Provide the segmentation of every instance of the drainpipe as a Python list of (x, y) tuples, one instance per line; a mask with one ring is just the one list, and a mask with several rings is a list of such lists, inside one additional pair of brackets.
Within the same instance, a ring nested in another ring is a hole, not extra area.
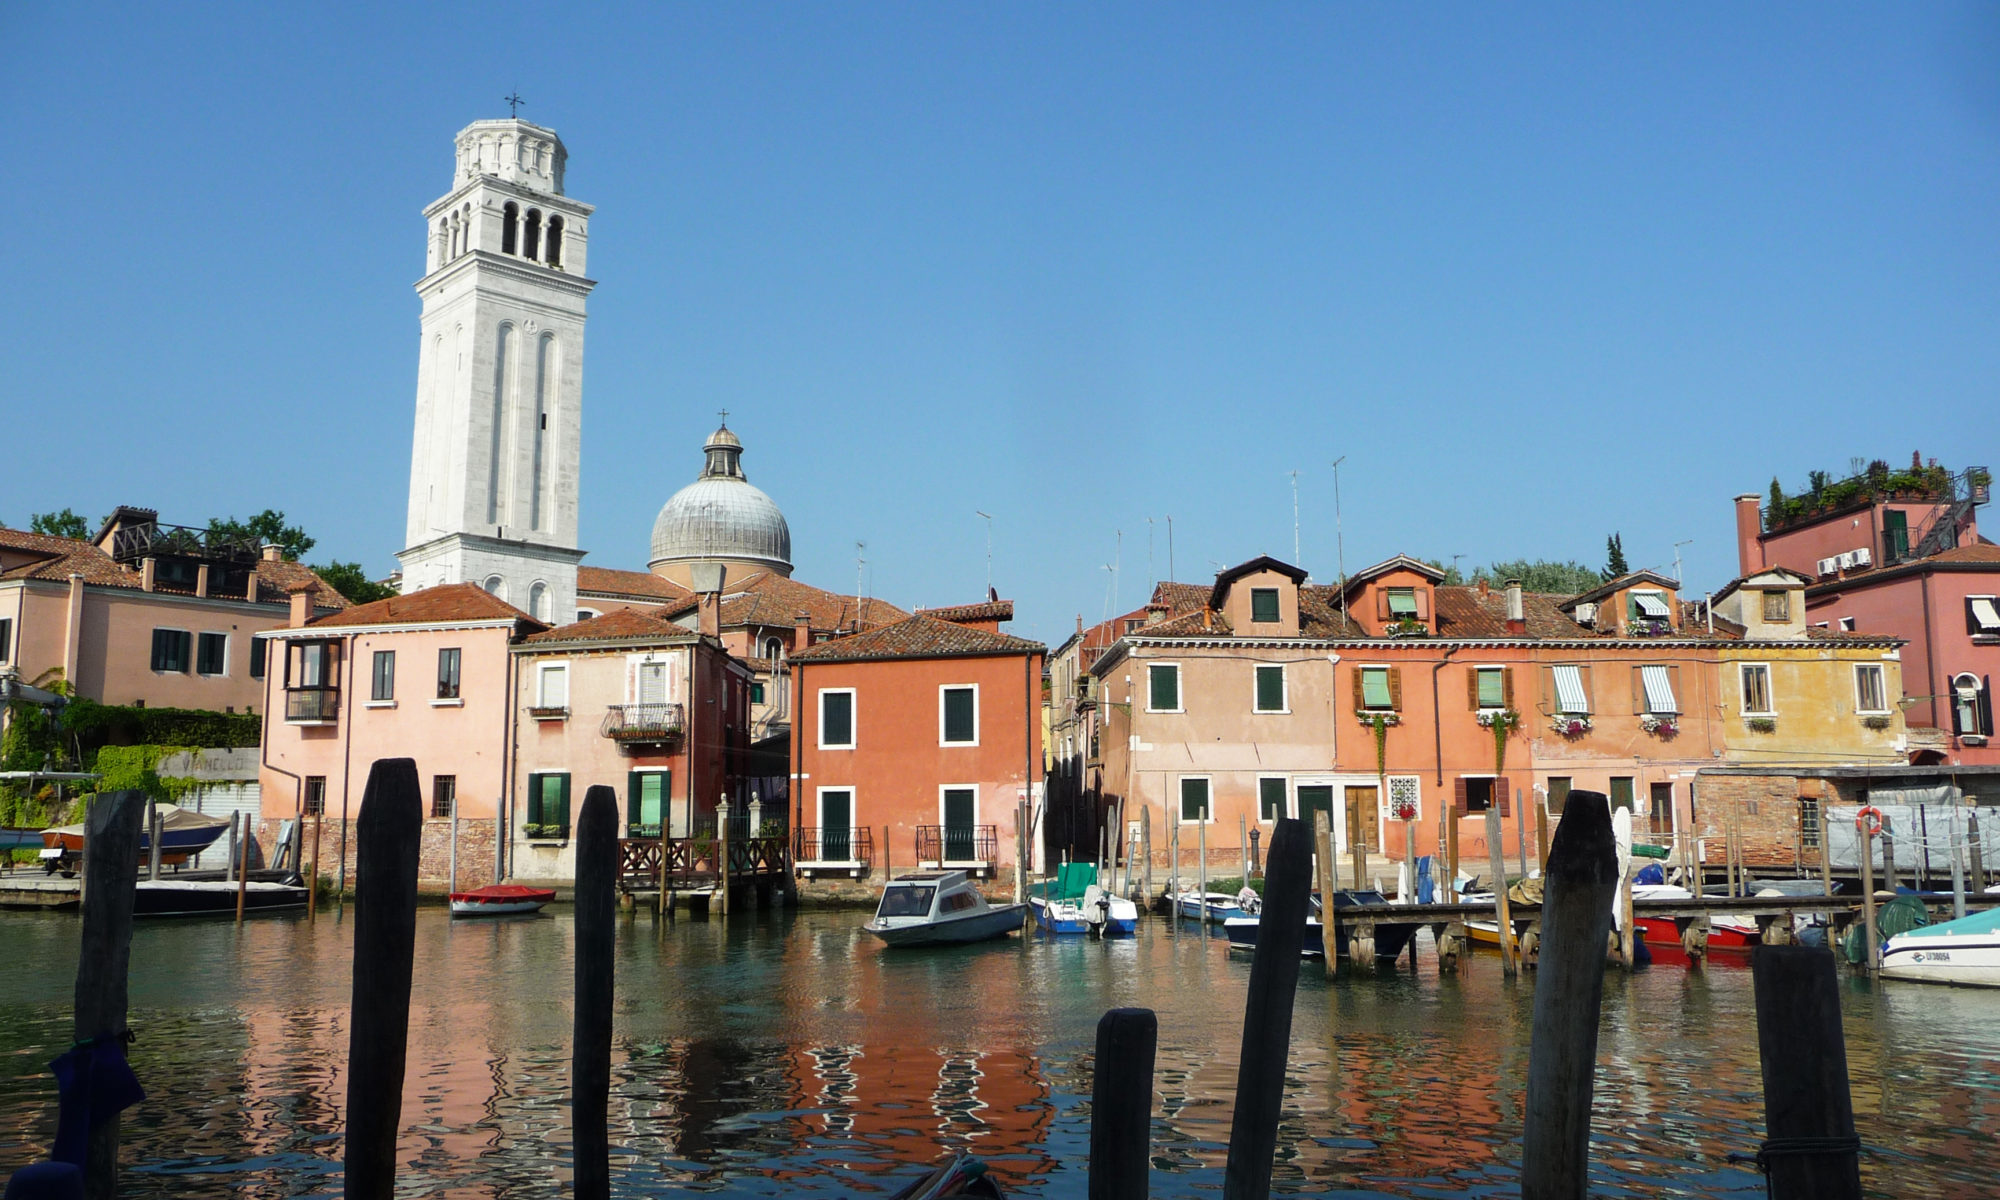
[[(793, 795), (795, 807), (794, 829), (805, 828), (803, 810), (804, 790), (802, 766), (802, 725), (803, 667), (798, 666), (796, 658), (788, 658), (786, 666), (791, 673), (790, 686), (791, 738), (793, 749), (790, 759), (791, 778), (789, 782)], [(850, 812), (850, 823), (857, 814)]]
[(514, 655), (512, 643), (520, 631), (517, 626), (509, 631), (506, 661), (510, 664), (505, 685), (504, 697), (507, 717), (502, 724), (502, 739), (500, 771), (501, 795), (496, 805), (495, 824), (495, 870), (494, 881), (497, 885), (506, 878), (506, 855), (509, 833), (516, 757), (513, 752), (518, 737), (520, 716), (518, 705), (520, 676), (522, 668), (521, 656)]
[(1923, 626), (1926, 645), (1924, 658), (1926, 689), (1929, 699), (1930, 724), (1934, 728), (1942, 729), (1936, 711), (1936, 704), (1938, 697), (1934, 665), (1936, 649), (1932, 628), (1929, 571), (1920, 574), (1921, 595), (1924, 618)]
[[(351, 792), (351, 739), (354, 723), (352, 707), (350, 704), (343, 720), (343, 749), (341, 827), (339, 847), (340, 862), (337, 874), (339, 891), (344, 894), (346, 876), (345, 872), (349, 814), (349, 799)], [(343, 640), (343, 649), (358, 653), (358, 634)], [(343, 659), (351, 659), (354, 654), (344, 653)], [(351, 679), (355, 673), (349, 670), (345, 676)], [(349, 687), (350, 694), (355, 689)], [(267, 679), (269, 674), (267, 661)]]
[(1436, 770), (1436, 782), (1441, 787), (1444, 780), (1442, 765), (1441, 713), (1438, 676), (1443, 666), (1447, 664), (1459, 647), (1453, 646), (1448, 648), (1438, 662), (1434, 664), (1432, 680), (1434, 743)]

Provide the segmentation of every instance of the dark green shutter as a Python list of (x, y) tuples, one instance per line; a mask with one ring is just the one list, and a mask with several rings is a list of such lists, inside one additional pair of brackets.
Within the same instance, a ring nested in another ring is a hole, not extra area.
[(971, 743), (977, 740), (975, 713), (976, 695), (972, 688), (947, 688), (944, 693), (944, 740), (949, 743)]
[(1285, 691), (1284, 670), (1283, 666), (1257, 666), (1256, 671), (1256, 707), (1259, 712), (1282, 712), (1285, 707)]
[(1610, 801), (1612, 809), (1632, 810), (1634, 798), (1634, 780), (1630, 777), (1612, 777), (1610, 781)]
[(564, 773), (559, 776), (560, 782), (560, 797), (558, 817), (556, 823), (563, 835), (567, 835), (570, 826), (569, 817), (569, 807), (571, 778), (568, 773)]
[(1180, 709), (1178, 679), (1178, 666), (1153, 664), (1148, 667), (1149, 693), (1149, 708), (1160, 711), (1171, 711)]
[(830, 746), (844, 746), (854, 743), (853, 729), (852, 692), (825, 692), (821, 694), (822, 721), (821, 742)]
[(1280, 778), (1266, 778), (1260, 780), (1260, 818), (1265, 821), (1274, 821), (1284, 817), (1287, 781)]
[(1181, 821), (1186, 822), (1198, 822), (1207, 820), (1209, 808), (1208, 780), (1199, 778), (1184, 778), (1181, 784)]
[(1261, 623), (1274, 623), (1280, 621), (1280, 606), (1278, 590), (1273, 588), (1256, 588), (1251, 591), (1252, 622)]

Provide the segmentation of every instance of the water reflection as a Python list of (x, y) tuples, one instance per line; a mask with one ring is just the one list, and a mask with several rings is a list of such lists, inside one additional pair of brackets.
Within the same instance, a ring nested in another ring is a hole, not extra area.
[[(1095, 1022), (1106, 1007), (1138, 1003), (1160, 1013), (1154, 1194), (1182, 1198), (1217, 1191), (1226, 1152), (1247, 964), (1192, 928), (1152, 922), (1131, 942), (1001, 943), (928, 952), (883, 952), (847, 913), (656, 925), (642, 916), (620, 933), (611, 1115), (620, 1195), (697, 1191), (744, 1197), (883, 1194), (947, 1148), (978, 1152), (1017, 1195), (1082, 1196)], [(128, 1195), (337, 1196), (351, 928), (337, 915), (325, 920), (141, 926), (133, 952), (134, 1060), (153, 1097), (127, 1119)], [(1439, 979), (1426, 946), (1425, 969), (1329, 983), (1310, 965), (1300, 986), (1275, 1185), (1290, 1194), (1496, 1196), (1515, 1190), (1532, 991), (1483, 958), (1464, 977)], [(404, 1194), (491, 1200), (561, 1196), (567, 1180), (570, 927), (567, 917), (459, 924), (429, 910), (421, 915), (401, 1148)], [(1597, 1106), (1596, 1195), (1759, 1196), (1762, 1181), (1725, 1157), (1755, 1147), (1763, 1123), (1748, 972), (1721, 963), (1700, 974), (1673, 967), (1607, 978)], [(1851, 1068), (1871, 1187), (1903, 1196), (1962, 1196), (1991, 1186), (1982, 1152), (1995, 1128), (2000, 995), (1852, 983), (1844, 996)], [(16, 968), (0, 978), (0, 1165), (39, 1155), (53, 1135), (53, 1088), (43, 1065), (66, 1045), (77, 926), (69, 917), (8, 914)]]

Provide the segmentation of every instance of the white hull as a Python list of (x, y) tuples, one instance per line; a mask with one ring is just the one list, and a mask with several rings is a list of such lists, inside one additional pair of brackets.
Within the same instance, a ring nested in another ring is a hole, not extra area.
[(548, 902), (540, 900), (514, 900), (497, 902), (453, 901), (449, 904), (454, 915), (471, 916), (508, 915), (538, 912)]
[(1910, 981), (2000, 988), (2000, 936), (1940, 936), (1920, 928), (1891, 938), (1884, 953), (1880, 973), (1882, 977)]

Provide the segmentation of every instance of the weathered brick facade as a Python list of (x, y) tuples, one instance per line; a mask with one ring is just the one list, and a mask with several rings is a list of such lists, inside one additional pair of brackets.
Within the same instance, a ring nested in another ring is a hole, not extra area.
[(1861, 780), (1830, 779), (1801, 775), (1737, 774), (1704, 769), (1698, 777), (1695, 811), (1697, 836), (1703, 839), (1704, 861), (1716, 865), (1724, 861), (1724, 844), (1731, 823), (1746, 866), (1815, 872), (1819, 869), (1822, 853), (1818, 821), (1828, 805), (1864, 805), (1867, 784)]
[[(457, 831), (457, 884), (461, 891), (495, 882), (495, 821), (460, 818)], [(439, 895), (449, 890), (451, 878), (451, 820), (427, 819), (423, 823), (419, 862), (419, 892)], [(318, 872), (324, 878), (337, 880), (341, 877), (342, 821), (336, 817), (320, 821), (318, 835)], [(261, 854), (252, 861), (261, 865), (273, 856), (281, 822), (268, 818), (260, 823), (257, 833)], [(352, 888), (355, 881), (358, 821), (349, 820), (345, 845), (347, 885)], [(304, 825), (302, 867), (314, 861), (315, 843), (314, 823), (309, 820)]]

